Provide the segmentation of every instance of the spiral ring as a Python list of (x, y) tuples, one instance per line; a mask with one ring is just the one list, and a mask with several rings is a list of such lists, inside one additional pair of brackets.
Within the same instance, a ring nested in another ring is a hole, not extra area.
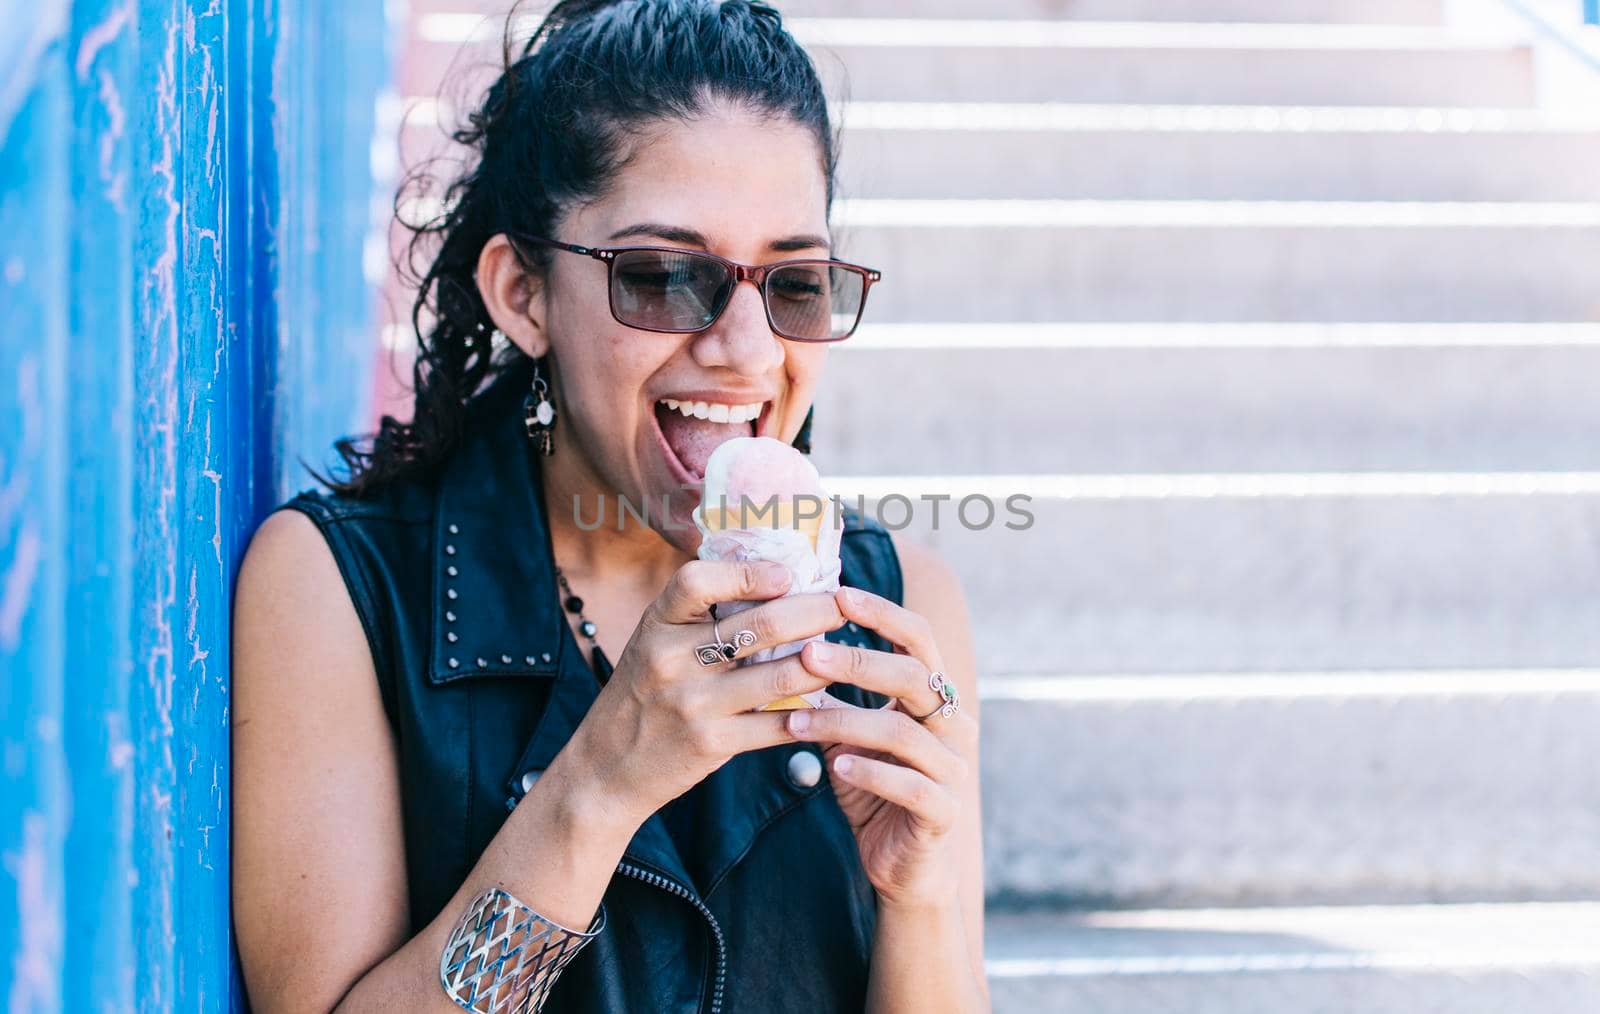
[(714, 605), (710, 611), (712, 619), (714, 642), (695, 646), (696, 660), (703, 666), (712, 666), (735, 659), (740, 650), (754, 644), (757, 638), (753, 631), (746, 629), (737, 630), (731, 641), (724, 641), (720, 632), (716, 611)]
[(925, 715), (912, 717), (921, 724), (937, 714), (946, 718), (952, 717), (960, 708), (960, 697), (956, 687), (941, 671), (932, 671), (929, 676), (928, 684), (940, 697), (941, 703)]

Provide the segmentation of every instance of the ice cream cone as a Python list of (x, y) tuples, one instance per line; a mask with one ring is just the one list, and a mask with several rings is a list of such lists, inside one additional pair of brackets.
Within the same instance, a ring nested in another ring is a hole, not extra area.
[[(822, 517), (795, 519), (795, 505), (791, 502), (774, 502), (769, 509), (760, 504), (745, 504), (742, 517), (740, 505), (731, 505), (725, 509), (718, 507), (701, 510), (701, 521), (709, 531), (717, 532), (739, 528), (766, 527), (777, 529), (794, 528), (806, 534), (814, 552)], [(762, 711), (810, 708), (811, 704), (800, 696), (792, 696), (763, 705)]]
[[(787, 565), (794, 579), (788, 594), (838, 588), (839, 564), (839, 533), (835, 518), (837, 505), (826, 496), (814, 466), (795, 449), (769, 437), (732, 438), (715, 449), (706, 465), (701, 505), (694, 510), (694, 519), (701, 532), (700, 559), (771, 560)], [(815, 691), (774, 701), (758, 709), (764, 711), (827, 707), (833, 699)], [(799, 651), (804, 641), (759, 649), (739, 664), (777, 659)], [(724, 604), (733, 609), (754, 607), (758, 602)], [(804, 534), (804, 544), (785, 531)]]

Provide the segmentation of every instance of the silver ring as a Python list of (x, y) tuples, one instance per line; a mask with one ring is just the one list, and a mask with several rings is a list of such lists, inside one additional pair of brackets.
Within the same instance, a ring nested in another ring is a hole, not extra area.
[(956, 686), (940, 671), (932, 671), (929, 676), (928, 685), (941, 697), (941, 703), (925, 715), (912, 717), (920, 723), (925, 722), (936, 714), (946, 718), (952, 717), (960, 708), (960, 698)]
[(703, 666), (713, 666), (735, 659), (740, 649), (755, 643), (756, 639), (754, 632), (747, 629), (738, 630), (731, 641), (724, 641), (721, 636), (714, 604), (709, 610), (712, 619), (714, 642), (697, 646), (695, 650), (697, 661)]

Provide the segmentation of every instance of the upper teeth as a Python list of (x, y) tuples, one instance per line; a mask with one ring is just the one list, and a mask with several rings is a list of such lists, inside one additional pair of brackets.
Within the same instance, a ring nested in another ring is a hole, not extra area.
[(679, 411), (685, 416), (691, 416), (716, 422), (739, 423), (750, 421), (758, 417), (765, 403), (761, 402), (739, 405), (732, 405), (717, 403), (680, 401), (673, 399), (663, 399), (663, 403), (670, 409)]

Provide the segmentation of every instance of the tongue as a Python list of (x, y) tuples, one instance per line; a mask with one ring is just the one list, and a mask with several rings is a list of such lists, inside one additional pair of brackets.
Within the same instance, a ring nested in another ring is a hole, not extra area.
[(720, 444), (734, 437), (754, 435), (753, 422), (721, 423), (682, 415), (680, 411), (658, 408), (657, 418), (667, 443), (682, 464), (697, 477), (704, 477), (707, 463), (712, 453)]

